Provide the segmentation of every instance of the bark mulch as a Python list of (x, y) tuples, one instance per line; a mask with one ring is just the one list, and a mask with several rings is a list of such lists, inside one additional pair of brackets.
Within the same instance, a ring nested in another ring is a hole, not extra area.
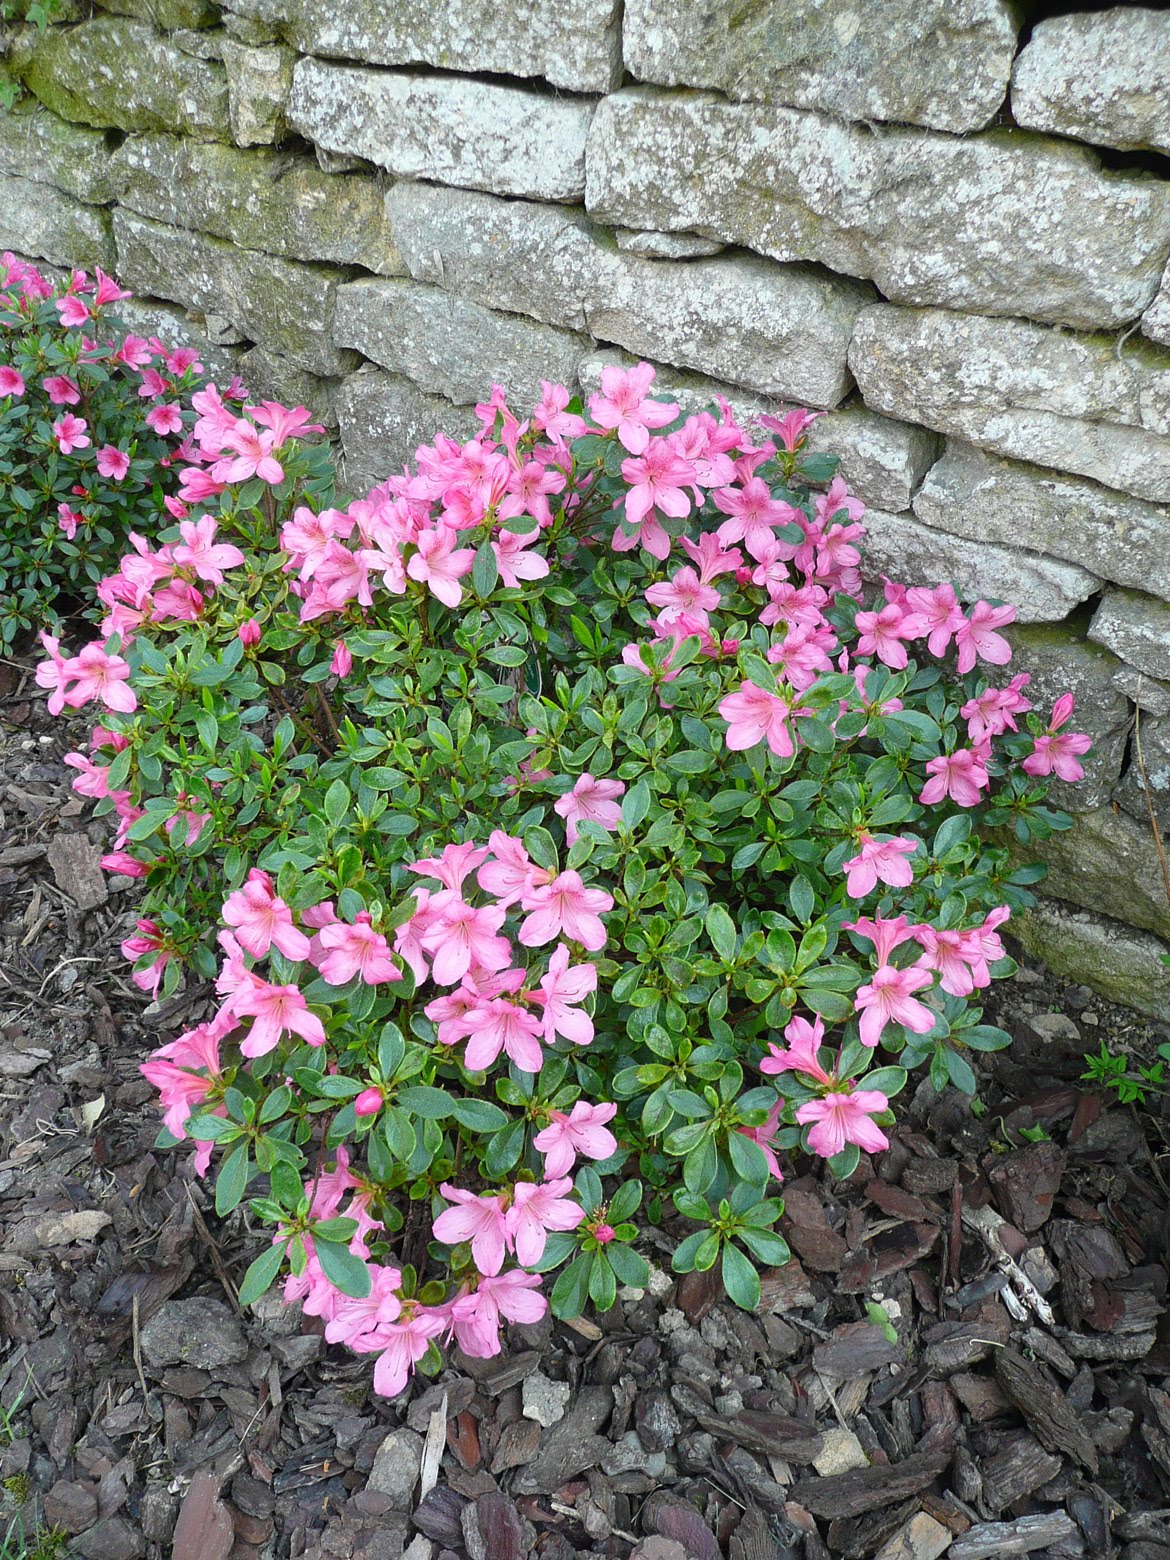
[(262, 1238), (239, 1217), (221, 1225), (182, 1156), (153, 1149), (159, 1119), (138, 1061), (200, 1010), (198, 993), (154, 1010), (128, 982), (118, 945), (133, 925), (132, 897), (96, 869), (103, 834), (59, 767), (71, 732), (46, 718), (26, 667), (0, 663), (0, 1540), (19, 1514), (28, 1534), (57, 1530), (60, 1552), (97, 1560), (328, 1557), (338, 1560), (571, 1560), (575, 1555), (664, 1560), (979, 1560), (1012, 1555), (1170, 1560), (1170, 1328), (1166, 1305), (1170, 1210), (1166, 1115), (1107, 1104), (1079, 1084), (1083, 1053), (1107, 1038), (1148, 1057), (1166, 1035), (1039, 970), (1024, 969), (997, 1004), (1017, 1043), (984, 1069), (984, 1109), (923, 1083), (904, 1104), (891, 1149), (839, 1187), (802, 1162), (784, 1186), (791, 1263), (766, 1275), (758, 1315), (729, 1307), (710, 1275), (670, 1276), (670, 1231), (650, 1231), (643, 1246), (656, 1271), (646, 1293), (624, 1293), (610, 1315), (513, 1329), (503, 1356), (486, 1362), (454, 1356), (440, 1376), (392, 1405), (371, 1394), (369, 1365), (325, 1344), (318, 1324), (270, 1300), (243, 1314), (234, 1288)]

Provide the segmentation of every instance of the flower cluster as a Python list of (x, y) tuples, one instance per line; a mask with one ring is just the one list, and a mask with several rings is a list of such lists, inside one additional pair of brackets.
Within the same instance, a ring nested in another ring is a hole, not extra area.
[(198, 393), (166, 529), (131, 546), (100, 586), (103, 639), (68, 658), (51, 638), (39, 677), (55, 708), (100, 707), (88, 754), (70, 754), (77, 789), (118, 820), (107, 867), (144, 880), (138, 925), (123, 947), (144, 990), (166, 994), (186, 976), (215, 982), (217, 1011), (143, 1064), (162, 1097), (167, 1142), (190, 1137), (224, 1214), (245, 1198), (276, 1233), (243, 1284), (248, 1299), (279, 1278), (336, 1341), (377, 1356), (375, 1385), (394, 1393), (452, 1337), (470, 1354), (496, 1350), (501, 1322), (612, 1305), (619, 1284), (646, 1281), (634, 1216), (648, 1180), (655, 1214), (677, 1232), (676, 1271), (717, 1266), (729, 1296), (748, 1307), (759, 1297), (758, 1267), (787, 1260), (777, 1223), (785, 1155), (809, 1151), (841, 1177), (888, 1143), (895, 1099), (912, 1067), (974, 1092), (974, 1055), (1009, 1043), (973, 1003), (1011, 965), (999, 932), (1040, 874), (978, 831), (1007, 823), (1024, 845), (1070, 822), (1045, 804), (1047, 778), (1077, 779), (1089, 739), (1071, 731), (1068, 698), (1045, 721), (1030, 708), (1027, 674), (1009, 677), (1011, 606), (960, 599), (950, 584), (864, 583), (864, 507), (806, 440), (813, 412), (740, 424), (727, 404), (689, 417), (652, 395), (653, 369), (608, 367), (586, 406), (552, 383), (523, 418), (497, 388), (479, 408), (480, 434), (462, 445), (439, 434), (404, 471), (339, 507), (304, 408), (230, 405), (212, 386)]

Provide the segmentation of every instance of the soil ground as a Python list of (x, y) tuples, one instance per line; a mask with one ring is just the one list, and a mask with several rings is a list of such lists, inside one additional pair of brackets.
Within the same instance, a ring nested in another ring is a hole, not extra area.
[(608, 1316), (513, 1329), (504, 1356), (488, 1362), (453, 1356), (440, 1376), (391, 1404), (372, 1395), (369, 1363), (324, 1344), (319, 1324), (268, 1300), (243, 1314), (234, 1288), (263, 1238), (239, 1215), (221, 1225), (184, 1152), (157, 1151), (155, 1095), (136, 1070), (145, 1053), (203, 1013), (198, 991), (155, 1010), (130, 983), (118, 943), (133, 928), (133, 893), (95, 868), (106, 831), (72, 791), (59, 759), (85, 730), (47, 719), (27, 663), (0, 668), (0, 1560), (76, 1554), (90, 1560), (254, 1560), (290, 1556), (419, 1560), (617, 1557), (639, 1560), (937, 1560), (1013, 1555), (1170, 1560), (1170, 1315), (1165, 1304), (1170, 1233), (1170, 1119), (1159, 1105), (1141, 1111), (1106, 1102), (1080, 1084), (1084, 1053), (1104, 1040), (1148, 1058), (1166, 1034), (1030, 967), (997, 994), (995, 1017), (1016, 1039), (983, 1069), (984, 1111), (924, 1083), (906, 1103), (890, 1150), (837, 1187), (809, 1163), (795, 1163), (785, 1189), (792, 1263), (767, 1275), (758, 1315), (735, 1311), (709, 1276), (670, 1277), (668, 1236), (651, 1231), (643, 1249), (657, 1269), (646, 1293), (625, 1293)]

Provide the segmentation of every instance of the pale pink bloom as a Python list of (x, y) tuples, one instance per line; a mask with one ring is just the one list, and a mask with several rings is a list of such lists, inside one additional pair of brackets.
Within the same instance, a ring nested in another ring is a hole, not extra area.
[(781, 668), (780, 675), (795, 689), (799, 691), (809, 688), (821, 673), (833, 670), (829, 652), (837, 648), (836, 634), (828, 624), (815, 627), (790, 627), (782, 642), (770, 647), (767, 653), (768, 662)]
[(891, 918), (877, 916), (873, 919), (861, 918), (852, 923), (844, 923), (843, 929), (853, 931), (873, 943), (878, 964), (888, 964), (889, 956), (893, 949), (912, 939), (916, 935), (917, 927), (909, 922), (905, 916), (901, 915)]
[(973, 745), (981, 743), (1008, 730), (1017, 731), (1014, 715), (1028, 712), (1032, 707), (1029, 701), (1022, 696), (1022, 690), (1030, 681), (1029, 673), (1019, 673), (1006, 689), (989, 688), (963, 705), (959, 713), (968, 723), (968, 736)]
[(863, 611), (856, 614), (855, 623), (860, 635), (855, 648), (855, 654), (863, 656), (876, 655), (886, 665), (895, 670), (906, 668), (908, 658), (905, 641), (914, 638), (915, 634), (911, 626), (914, 617), (906, 615), (900, 606), (887, 605), (876, 611)]
[(979, 931), (984, 957), (988, 964), (1000, 961), (1006, 957), (1006, 951), (996, 929), (1010, 919), (1011, 911), (1008, 906), (999, 906), (989, 912)]
[(528, 913), (519, 930), (519, 941), (526, 947), (540, 946), (560, 936), (580, 944), (590, 951), (599, 951), (605, 944), (607, 934), (599, 916), (613, 907), (613, 897), (603, 890), (586, 888), (579, 873), (567, 869), (546, 886), (538, 886), (522, 899), (522, 908)]
[(455, 1297), (448, 1308), (451, 1322), (459, 1347), (470, 1357), (487, 1358), (500, 1353), (501, 1318), (522, 1323), (532, 1323), (540, 1320), (548, 1310), (547, 1299), (539, 1292), (541, 1277), (516, 1268), (494, 1277), (480, 1277), (475, 1291)]
[(407, 572), (412, 579), (425, 584), (431, 593), (449, 608), (456, 608), (462, 600), (462, 588), (458, 581), (470, 573), (474, 562), (474, 548), (457, 548), (458, 533), (441, 522), (435, 527), (421, 531), (417, 539), (417, 550), (407, 563)]
[(303, 994), (296, 985), (276, 985), (258, 981), (236, 991), (232, 1000), (232, 1010), (239, 1015), (252, 1017), (254, 1021), (248, 1034), (241, 1044), (241, 1052), (249, 1058), (265, 1055), (275, 1047), (286, 1033), (294, 1034), (312, 1046), (324, 1044), (326, 1036), (321, 1019), (309, 1010)]
[(384, 1102), (384, 1096), (382, 1090), (376, 1086), (370, 1086), (359, 1094), (353, 1102), (355, 1114), (359, 1118), (376, 1115), (381, 1109)]
[(98, 472), (103, 478), (119, 481), (123, 480), (129, 471), (130, 459), (128, 454), (114, 446), (106, 445), (97, 452), (96, 461)]
[(952, 995), (962, 997), (970, 995), (976, 987), (988, 984), (990, 980), (984, 957), (980, 930), (937, 929), (927, 924), (916, 928), (915, 937), (925, 951), (918, 962), (922, 968), (938, 972), (942, 989)]
[(927, 762), (925, 769), (930, 777), (917, 799), (924, 804), (933, 804), (948, 796), (960, 807), (974, 807), (980, 804), (980, 791), (990, 786), (990, 779), (986, 767), (987, 754), (981, 747), (959, 749), (948, 755), (941, 755)]
[(956, 630), (955, 640), (958, 650), (957, 669), (961, 674), (971, 670), (976, 663), (977, 658), (996, 665), (1006, 665), (1011, 659), (1011, 644), (994, 630), (1016, 621), (1016, 609), (1011, 606), (994, 607), (982, 600), (975, 603), (963, 625)]
[(369, 1295), (362, 1299), (340, 1295), (325, 1328), (326, 1340), (331, 1343), (342, 1343), (356, 1352), (371, 1352), (381, 1346), (376, 1337), (380, 1330), (396, 1322), (401, 1315), (402, 1305), (399, 1292), (402, 1282), (402, 1272), (391, 1266), (370, 1264), (371, 1287)]
[(0, 366), (0, 396), (10, 397), (19, 397), (24, 395), (26, 391), (25, 381), (20, 373), (10, 366)]
[(343, 985), (357, 976), (368, 985), (401, 980), (401, 973), (392, 958), (389, 944), (384, 936), (373, 928), (370, 912), (360, 911), (352, 925), (338, 920), (325, 925), (318, 934), (319, 945), (325, 953), (318, 966), (321, 977), (331, 985)]
[(219, 1041), (236, 1026), (234, 1019), (218, 1017), (211, 1022), (200, 1025), (153, 1052), (138, 1069), (160, 1093), (166, 1129), (177, 1139), (186, 1138), (185, 1124), (192, 1113), (220, 1081)]
[(136, 933), (124, 939), (121, 944), (121, 952), (126, 959), (135, 961), (148, 954), (155, 954), (154, 958), (149, 966), (131, 971), (131, 979), (135, 985), (155, 999), (158, 993), (165, 967), (174, 954), (166, 945), (165, 935), (154, 920), (139, 918), (136, 923)]
[(429, 976), (429, 966), (424, 940), (436, 927), (441, 917), (441, 901), (445, 896), (441, 894), (433, 896), (427, 888), (417, 888), (412, 891), (418, 905), (413, 917), (395, 929), (394, 950), (411, 969), (418, 985)]
[(541, 1026), (539, 1019), (526, 1009), (502, 997), (478, 1004), (467, 1012), (463, 1025), (469, 1035), (463, 1063), (470, 1071), (486, 1071), (495, 1061), (502, 1049), (521, 1071), (533, 1074), (539, 1072), (543, 1062), (543, 1054), (539, 1041)]
[(118, 850), (102, 856), (99, 864), (105, 871), (132, 878), (146, 877), (149, 867), (125, 850)]
[(912, 612), (904, 624), (904, 628), (917, 638), (927, 637), (929, 652), (937, 657), (943, 655), (958, 630), (964, 626), (966, 621), (960, 608), (953, 587), (949, 584), (943, 584), (931, 589), (924, 587), (914, 587), (906, 591), (906, 603)]
[(61, 453), (67, 455), (75, 450), (88, 447), (91, 441), (86, 431), (88, 426), (87, 422), (71, 414), (67, 414), (52, 424), (52, 430)]
[(816, 517), (825, 525), (834, 520), (843, 512), (847, 515), (849, 521), (859, 521), (865, 512), (865, 504), (858, 498), (849, 494), (844, 478), (838, 476), (833, 479), (826, 493), (816, 497), (814, 506)]
[[(445, 845), (439, 856), (421, 859), (407, 865), (407, 870), (437, 879), (446, 889), (458, 892), (469, 875), (487, 861), (490, 847), (479, 846), (470, 841)], [(490, 838), (505, 840), (509, 838), (497, 831)], [(480, 877), (480, 885), (484, 886)]]
[(137, 707), (137, 699), (127, 680), (130, 676), (130, 667), (121, 657), (110, 655), (97, 642), (84, 646), (78, 656), (65, 662), (62, 669), (73, 684), (64, 695), (64, 704), (76, 709), (95, 698), (99, 698), (107, 709), (121, 713), (133, 713)]
[(587, 771), (582, 773), (570, 791), (555, 802), (554, 811), (566, 821), (566, 842), (572, 847), (578, 836), (578, 823), (590, 820), (609, 833), (615, 831), (621, 822), (621, 810), (616, 801), (626, 790), (624, 783), (614, 780), (595, 777)]
[(473, 907), (453, 896), (443, 903), (438, 921), (422, 936), (422, 946), (431, 957), (431, 976), (438, 985), (453, 985), (461, 981), (474, 964), (490, 971), (504, 970), (511, 963), (512, 951), (507, 938), (497, 935), (506, 917), (506, 911), (499, 906)]
[[(771, 1175), (779, 1181), (783, 1181), (784, 1176), (776, 1154), (774, 1140), (780, 1127), (784, 1104), (782, 1100), (777, 1100), (770, 1110), (764, 1122), (757, 1126), (740, 1126), (735, 1129), (754, 1142), (761, 1150), (767, 1163)], [(600, 1239), (600, 1231), (595, 1231), (596, 1238)]]
[(507, 908), (519, 901), (534, 888), (549, 883), (551, 875), (547, 870), (536, 865), (529, 857), (522, 841), (496, 829), (489, 837), (491, 856), (477, 871), (477, 881), (480, 888), (494, 898), (501, 907)]
[(265, 957), (272, 945), (288, 959), (299, 962), (309, 957), (309, 940), (293, 923), (291, 911), (285, 901), (276, 895), (272, 880), (268, 873), (258, 869), (250, 869), (244, 886), (229, 895), (222, 907), (222, 920), (234, 929), (239, 945), (255, 958)]
[[(566, 479), (564, 473), (553, 467), (547, 467), (538, 460), (528, 460), (518, 470), (510, 467), (507, 477), (507, 493), (497, 506), (497, 518), (500, 524), (520, 515), (528, 515), (537, 520), (541, 529), (552, 525), (553, 517), (547, 496), (563, 491)], [(546, 563), (541, 574), (527, 574), (522, 577), (537, 578), (548, 572)], [(516, 540), (531, 541), (537, 533)], [(501, 534), (501, 542), (508, 533), (504, 530)]]
[(879, 840), (867, 834), (861, 834), (861, 852), (843, 863), (842, 869), (847, 873), (847, 892), (850, 898), (857, 900), (865, 898), (876, 886), (879, 881), (894, 887), (909, 887), (913, 881), (913, 867), (906, 858), (917, 850), (919, 841), (910, 838), (901, 837)]
[(250, 618), (240, 625), (237, 631), (237, 636), (242, 644), (246, 647), (253, 647), (259, 643), (262, 635), (261, 626), (255, 618)]
[(539, 533), (517, 534), (502, 530), (497, 539), (492, 542), (500, 577), (507, 588), (519, 588), (522, 580), (534, 580), (546, 577), (549, 572), (549, 564), (543, 555), (524, 551), (539, 539)]
[(548, 969), (539, 982), (540, 990), (528, 992), (529, 1000), (543, 1007), (542, 1031), (545, 1043), (552, 1045), (557, 1034), (574, 1044), (589, 1045), (594, 1037), (593, 1019), (578, 1006), (597, 988), (597, 970), (592, 963), (569, 966), (570, 951), (563, 943), (558, 945), (550, 959)]
[(740, 488), (730, 487), (717, 490), (712, 496), (716, 507), (731, 518), (719, 525), (717, 536), (725, 548), (741, 540), (752, 558), (762, 561), (774, 553), (777, 543), (775, 533), (777, 528), (797, 518), (799, 514), (791, 505), (773, 498), (767, 483), (758, 477), (750, 477)]
[(608, 365), (602, 371), (600, 393), (593, 394), (589, 400), (590, 413), (597, 427), (608, 430), (616, 429), (619, 441), (633, 456), (642, 455), (649, 445), (649, 430), (666, 426), (680, 414), (676, 403), (662, 403), (647, 399), (656, 372), (654, 368), (643, 362), (627, 371), (615, 365)]
[(175, 844), (181, 844), (188, 847), (195, 845), (207, 824), (211, 819), (212, 814), (188, 808), (180, 808), (164, 824), (165, 831)]
[(130, 292), (121, 288), (114, 279), (105, 274), (100, 267), (95, 267), (96, 287), (93, 303), (95, 310), (108, 304), (128, 299), (132, 296)]
[(294, 510), (292, 519), (285, 522), (280, 531), (281, 546), (290, 556), (302, 580), (309, 580), (326, 556), (331, 542), (343, 533), (345, 517), (336, 509), (326, 509), (317, 515), (303, 505)]
[(677, 571), (669, 582), (659, 582), (649, 587), (645, 593), (646, 600), (653, 606), (660, 608), (659, 619), (664, 626), (684, 614), (691, 614), (706, 624), (708, 612), (718, 608), (721, 600), (719, 591), (712, 586), (703, 584), (694, 568), (686, 566)]
[(789, 1071), (796, 1071), (827, 1086), (834, 1082), (832, 1075), (825, 1070), (819, 1059), (819, 1051), (823, 1042), (824, 1028), (822, 1019), (818, 1016), (810, 1022), (797, 1014), (787, 1024), (785, 1032), (788, 1047), (779, 1047), (772, 1042), (768, 1044), (769, 1055), (760, 1060), (760, 1072), (773, 1075)]
[(90, 308), (84, 300), (71, 293), (56, 300), (55, 306), (58, 311), (62, 325), (69, 328), (76, 328), (85, 324), (90, 319)]
[(542, 380), (542, 398), (533, 411), (533, 425), (559, 442), (577, 438), (587, 431), (587, 423), (582, 417), (565, 411), (572, 397), (565, 386)]
[(145, 420), (152, 430), (162, 437), (182, 431), (182, 412), (178, 403), (161, 403), (151, 408)]
[(816, 412), (794, 407), (780, 419), (769, 415), (762, 415), (757, 419), (760, 425), (779, 437), (782, 447), (790, 453), (794, 453), (805, 441), (807, 430), (817, 418), (824, 416), (824, 412)]
[(68, 766), (77, 769), (79, 773), (72, 783), (72, 789), (79, 794), (89, 797), (100, 798), (108, 794), (108, 768), (95, 763), (89, 758), (78, 752), (72, 752), (64, 755), (63, 762)]
[(725, 549), (716, 532), (707, 531), (700, 534), (696, 541), (684, 536), (680, 538), (681, 545), (698, 567), (700, 583), (708, 586), (717, 578), (736, 571), (743, 564), (743, 556), (738, 548)]
[(214, 479), (228, 484), (243, 483), (254, 476), (271, 485), (276, 485), (283, 481), (283, 469), (272, 453), (277, 443), (276, 435), (270, 430), (259, 430), (247, 419), (241, 418), (221, 434), (220, 448), (232, 452), (232, 457), (226, 457), (219, 461), (213, 469)]
[(210, 473), (195, 467), (187, 467), (180, 471), (180, 497), (187, 504), (201, 503), (224, 492), (225, 485), (214, 480)]
[(820, 1156), (830, 1158), (841, 1152), (847, 1143), (853, 1143), (866, 1152), (879, 1152), (889, 1146), (888, 1138), (870, 1118), (888, 1108), (888, 1097), (879, 1091), (859, 1089), (849, 1093), (833, 1092), (821, 1099), (809, 1101), (799, 1106), (796, 1112), (796, 1121), (803, 1125), (815, 1122), (808, 1139), (809, 1147)]
[(889, 965), (883, 965), (874, 971), (870, 983), (860, 986), (855, 997), (855, 1011), (861, 1014), (858, 1037), (865, 1046), (876, 1046), (886, 1025), (892, 1022), (900, 1024), (914, 1033), (927, 1034), (933, 1027), (936, 1018), (934, 1012), (912, 996), (912, 992), (933, 985), (931, 972), (916, 966), (901, 970)]
[(562, 1111), (550, 1110), (549, 1124), (533, 1137), (533, 1146), (545, 1156), (545, 1178), (553, 1180), (568, 1175), (578, 1156), (598, 1160), (606, 1159), (616, 1152), (617, 1140), (604, 1124), (613, 1119), (618, 1110), (615, 1103), (590, 1104), (584, 1101), (576, 1101), (567, 1117)]
[(512, 1244), (502, 1199), (499, 1195), (478, 1196), (444, 1182), (440, 1187), (441, 1194), (451, 1205), (433, 1221), (434, 1235), (444, 1244), (451, 1246), (470, 1241), (473, 1258), (480, 1273), (491, 1277), (499, 1273), (506, 1253)]
[(1023, 760), (1022, 769), (1037, 778), (1053, 774), (1060, 779), (1073, 784), (1083, 778), (1084, 771), (1078, 760), (1092, 748), (1092, 738), (1086, 734), (1059, 730), (1073, 716), (1074, 696), (1067, 692), (1055, 701), (1050, 723), (1045, 733), (1034, 740), (1033, 752)]
[(74, 405), (80, 402), (80, 392), (76, 384), (67, 376), (56, 375), (45, 378), (42, 382), (42, 386), (48, 396), (51, 403), (55, 405)]
[(572, 1181), (566, 1177), (539, 1184), (520, 1182), (513, 1189), (513, 1203), (506, 1216), (518, 1263), (528, 1268), (539, 1261), (544, 1251), (549, 1231), (568, 1231), (576, 1228), (585, 1217), (584, 1209), (565, 1195), (572, 1189)]
[(619, 529), (615, 531), (612, 544), (616, 551), (630, 551), (639, 543), (653, 556), (663, 561), (669, 554), (670, 538), (658, 523), (651, 524), (655, 510), (674, 518), (685, 518), (691, 511), (691, 501), (685, 489), (693, 475), (690, 465), (675, 454), (664, 439), (653, 443), (642, 456), (623, 461), (621, 471), (629, 489), (625, 497), (625, 518), (632, 525), (641, 527), (637, 536), (626, 535)]
[(779, 695), (763, 689), (745, 679), (737, 691), (725, 696), (719, 705), (719, 713), (728, 724), (726, 744), (731, 751), (749, 750), (765, 739), (771, 751), (779, 756), (791, 756), (795, 750), (788, 723), (793, 707)]
[(436, 1309), (426, 1309), (419, 1307), (408, 1319), (378, 1329), (370, 1338), (379, 1340), (374, 1346), (383, 1349), (374, 1366), (373, 1383), (376, 1393), (389, 1398), (396, 1397), (407, 1385), (414, 1366), (427, 1351), (431, 1339), (443, 1331), (446, 1323), (443, 1313)]
[(71, 541), (75, 538), (79, 525), (84, 524), (86, 516), (82, 513), (72, 510), (66, 502), (62, 501), (58, 505), (58, 526), (67, 539)]
[(178, 566), (192, 569), (198, 578), (216, 586), (223, 584), (223, 570), (241, 565), (246, 561), (243, 552), (232, 544), (214, 542), (219, 523), (214, 517), (205, 515), (194, 521), (187, 520), (180, 522), (179, 528), (182, 542), (173, 547), (173, 559)]
[(352, 669), (353, 662), (352, 655), (343, 639), (335, 643), (333, 654), (330, 665), (330, 673), (344, 679), (349, 675)]

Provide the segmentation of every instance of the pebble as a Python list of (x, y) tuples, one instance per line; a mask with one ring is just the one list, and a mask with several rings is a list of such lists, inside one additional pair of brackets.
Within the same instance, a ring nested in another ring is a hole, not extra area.
[(572, 1393), (569, 1383), (551, 1380), (539, 1372), (534, 1372), (525, 1378), (522, 1387), (522, 1415), (545, 1428), (549, 1428), (563, 1419)]
[(1064, 1013), (1038, 1013), (1029, 1019), (1029, 1027), (1035, 1036), (1042, 1041), (1057, 1044), (1078, 1044), (1081, 1039), (1080, 1032), (1075, 1022)]
[(825, 1432), (822, 1447), (813, 1464), (816, 1471), (822, 1477), (844, 1474), (856, 1468), (868, 1466), (868, 1460), (859, 1440), (853, 1432), (841, 1427), (834, 1427)]
[(740, 1391), (732, 1390), (715, 1397), (715, 1408), (719, 1414), (729, 1417), (737, 1415), (743, 1410), (744, 1401)]
[(412, 1512), (414, 1491), (418, 1480), (423, 1450), (423, 1438), (411, 1429), (402, 1428), (391, 1431), (383, 1440), (376, 1453), (367, 1484), (367, 1490), (386, 1495), (396, 1511), (406, 1513)]
[(235, 1316), (224, 1303), (207, 1295), (189, 1299), (168, 1301), (163, 1304), (142, 1330), (141, 1343), (144, 1357), (153, 1366), (182, 1364), (205, 1370), (238, 1363), (246, 1357), (248, 1350), (244, 1334)]

